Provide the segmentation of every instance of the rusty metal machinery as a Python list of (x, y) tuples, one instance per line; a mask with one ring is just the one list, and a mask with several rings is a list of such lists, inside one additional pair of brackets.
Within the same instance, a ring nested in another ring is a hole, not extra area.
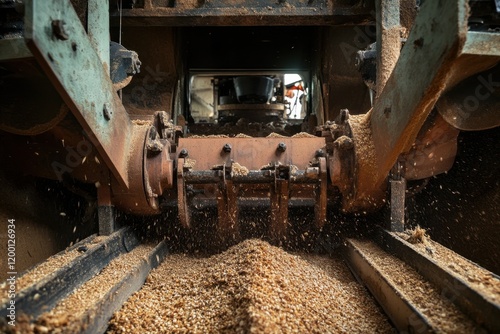
[[(283, 247), (342, 254), (355, 277), (366, 285), (399, 332), (445, 332), (424, 307), (403, 292), (412, 284), (387, 273), (389, 259), (426, 282), (424, 295), (435, 288), (435, 298), (465, 314), (477, 329), (500, 332), (498, 240), (498, 145), (500, 118), (500, 2), (496, 0), (415, 1), (411, 0), (241, 0), (180, 1), (166, 0), (0, 0), (0, 157), (0, 215), (15, 212), (23, 217), (47, 214), (47, 223), (25, 223), (24, 228), (37, 240), (48, 250), (29, 262), (25, 269), (57, 252), (54, 239), (70, 247), (50, 261), (71, 253), (62, 266), (22, 288), (13, 300), (29, 317), (28, 326), (46, 310), (51, 309), (85, 283), (98, 277), (107, 265), (127, 253), (134, 259), (116, 282), (110, 284), (85, 312), (63, 325), (85, 333), (104, 332), (112, 315), (166, 257), (171, 248), (218, 251), (248, 238), (260, 238)], [(440, 215), (425, 226), (442, 239), (411, 245), (408, 233), (425, 230), (408, 228)], [(437, 195), (446, 176), (457, 208)], [(152, 234), (159, 243), (141, 255), (133, 250)], [(439, 242), (455, 250), (470, 246), (468, 250), (485, 269), (444, 247)], [(0, 331), (7, 316), (6, 299), (1, 300)], [(436, 261), (438, 253), (451, 255), (443, 264)], [(66, 202), (75, 213), (59, 208), (57, 201)], [(470, 233), (461, 237), (460, 225), (470, 227)], [(478, 277), (487, 277), (488, 284), (482, 286)], [(9, 210), (16, 200), (22, 209)], [(72, 213), (79, 222), (69, 226)], [(34, 266), (27, 276), (37, 272), (41, 266)], [(447, 265), (460, 262), (460, 269)]]
[[(114, 2), (88, 0), (81, 10), (81, 3), (28, 0), (19, 3), (2, 1), (4, 23), (0, 42), (3, 92), (16, 91), (24, 85), (34, 92), (29, 103), (15, 95), (2, 97), (1, 128), (13, 151), (22, 149), (22, 135), (32, 136), (48, 155), (35, 157), (30, 164), (18, 160), (18, 167), (37, 176), (62, 180), (68, 178), (96, 185), (102, 234), (113, 232), (113, 208), (136, 215), (158, 214), (173, 202), (182, 226), (191, 227), (191, 212), (202, 206), (217, 207), (221, 236), (238, 240), (241, 206), (263, 207), (270, 211), (269, 232), (276, 240), (286, 237), (290, 206), (314, 207), (314, 226), (319, 229), (325, 224), (328, 210), (351, 213), (376, 212), (388, 201), (389, 180), (423, 180), (451, 169), (456, 152), (458, 129), (479, 130), (498, 126), (498, 69), (499, 53), (498, 13), (481, 2), (460, 0), (446, 3), (426, 1), (402, 28), (398, 3), (376, 1), (376, 34), (364, 32), (366, 51), (352, 45), (339, 45), (346, 59), (358, 55), (359, 82), (365, 81), (373, 99), (353, 102), (348, 109), (332, 109), (337, 100), (328, 77), (330, 45), (322, 36), (337, 23), (367, 24), (370, 10), (326, 1), (284, 1), (271, 5), (261, 1), (246, 5), (253, 10), (242, 16), (230, 9), (227, 1), (201, 2), (192, 5), (149, 1), (128, 3), (117, 12)], [(479, 92), (472, 109), (459, 103), (462, 94)], [(130, 34), (124, 38), (138, 53), (110, 40), (110, 32), (120, 40), (124, 30)], [(285, 84), (287, 74), (298, 75), (298, 86)], [(393, 200), (393, 215), (404, 206), (404, 201)], [(288, 114), (292, 105), (302, 108), (297, 118)], [(150, 31), (151, 41), (141, 40), (141, 33)], [(477, 89), (474, 75), (482, 78), (483, 85)], [(373, 107), (357, 110), (368, 101)], [(10, 23), (21, 21), (16, 31)], [(55, 95), (48, 102), (42, 97)], [(239, 27), (227, 28), (238, 21)], [(203, 31), (201, 25), (213, 26)], [(149, 23), (156, 27), (144, 30)]]

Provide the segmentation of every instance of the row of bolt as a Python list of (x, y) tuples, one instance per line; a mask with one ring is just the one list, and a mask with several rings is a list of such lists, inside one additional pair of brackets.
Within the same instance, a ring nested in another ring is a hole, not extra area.
[[(275, 150), (280, 153), (285, 152), (287, 147), (285, 143), (284, 142), (280, 142)], [(184, 158), (188, 157), (189, 154), (187, 149), (184, 148), (180, 150), (179, 154), (179, 158)], [(222, 151), (225, 153), (230, 153), (232, 150), (232, 145), (228, 143), (227, 143), (223, 146)], [(320, 149), (316, 151), (315, 156), (317, 158), (326, 156), (325, 152), (321, 149)]]
[[(277, 147), (276, 150), (277, 152), (281, 153), (286, 151), (287, 147), (285, 143), (281, 142), (280, 142)], [(230, 153), (232, 150), (232, 145), (228, 143), (227, 143), (223, 146), (222, 151), (225, 153)], [(182, 149), (179, 153), (179, 158), (186, 158), (188, 155), (188, 150), (186, 149)]]

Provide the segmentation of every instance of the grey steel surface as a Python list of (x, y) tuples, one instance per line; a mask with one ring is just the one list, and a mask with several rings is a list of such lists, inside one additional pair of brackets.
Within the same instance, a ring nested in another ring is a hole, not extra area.
[(500, 33), (496, 32), (485, 32), (469, 31), (467, 34), (467, 38), (463, 50), (463, 54), (479, 55), (486, 56), (500, 56)]

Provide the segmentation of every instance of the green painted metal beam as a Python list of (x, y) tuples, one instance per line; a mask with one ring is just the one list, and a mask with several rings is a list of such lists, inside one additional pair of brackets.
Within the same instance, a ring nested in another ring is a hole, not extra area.
[(391, 74), (382, 92), (377, 99), (372, 111), (366, 117), (371, 129), (371, 137), (366, 140), (373, 146), (374, 156), (364, 156), (358, 152), (357, 159), (358, 163), (356, 193), (351, 201), (351, 209), (361, 202), (374, 202), (383, 198), (384, 185), (390, 170), (401, 153), (407, 151), (413, 143), (425, 120), (445, 87), (453, 65), (460, 55), (465, 42), (468, 28), (468, 0), (448, 1), (425, 1), (420, 10), (409, 37)]
[(491, 56), (500, 56), (500, 33), (486, 32), (482, 32), (468, 31), (466, 42), (464, 46), (463, 53), (466, 54), (476, 55)]
[[(107, 66), (102, 61), (103, 49), (98, 52), (93, 47), (105, 48), (110, 46), (99, 43), (92, 43), (70, 2), (57, 0), (26, 0), (25, 5), (25, 37), (27, 45), (49, 78), (77, 119), (112, 173), (121, 185), (128, 187), (128, 175), (127, 164), (131, 129), (132, 125), (127, 113), (114, 89), (108, 74)], [(109, 35), (109, 26), (106, 30), (106, 24), (93, 23), (105, 30), (102, 34)], [(100, 35), (93, 34), (98, 40)]]
[(90, 40), (105, 67), (107, 68), (107, 72), (109, 75), (110, 61), (110, 37), (109, 28), (110, 24), (109, 15), (109, 0), (89, 0), (88, 3), (87, 29)]

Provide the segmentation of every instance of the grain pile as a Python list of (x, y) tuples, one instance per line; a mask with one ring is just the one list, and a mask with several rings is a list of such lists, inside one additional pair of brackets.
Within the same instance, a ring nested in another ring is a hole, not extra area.
[(245, 176), (249, 174), (249, 170), (247, 167), (243, 166), (236, 162), (233, 162), (232, 167), (232, 171), (233, 175), (240, 176)]
[(265, 137), (267, 138), (286, 138), (286, 136), (280, 134), (275, 132), (274, 132), (270, 133), (270, 134)]
[(110, 322), (109, 333), (128, 333), (151, 332), (176, 333), (184, 332), (197, 333), (286, 333), (389, 332), (391, 327), (362, 286), (356, 282), (340, 259), (309, 255), (292, 255), (261, 240), (246, 240), (223, 253), (206, 258), (178, 254), (169, 256), (162, 265), (151, 273), (142, 289), (135, 293), (114, 316)]
[(417, 225), (416, 229), (410, 230), (409, 230), (407, 234), (409, 234), (408, 238), (405, 240), (409, 242), (409, 243), (416, 244), (427, 244), (428, 236), (426, 233), (426, 230)]

